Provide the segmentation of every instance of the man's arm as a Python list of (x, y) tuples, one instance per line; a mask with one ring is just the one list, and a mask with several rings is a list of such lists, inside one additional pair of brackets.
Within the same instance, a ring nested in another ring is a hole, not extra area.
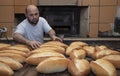
[(26, 44), (30, 46), (31, 46), (32, 49), (36, 49), (37, 48), (42, 44), (38, 41), (32, 41), (27, 39), (22, 35), (20, 33), (16, 33), (13, 35), (13, 39), (18, 42), (21, 43)]
[(53, 39), (51, 40), (55, 40), (62, 41), (62, 39), (56, 36), (56, 34), (54, 30), (52, 29), (48, 32), (49, 36)]
[(18, 42), (21, 43), (26, 44), (29, 40), (24, 37), (20, 34), (19, 33), (15, 33), (13, 36), (13, 39)]

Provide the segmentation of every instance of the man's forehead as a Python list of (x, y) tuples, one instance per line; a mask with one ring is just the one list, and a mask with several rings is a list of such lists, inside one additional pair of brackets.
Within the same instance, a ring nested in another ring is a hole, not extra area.
[(30, 5), (26, 8), (26, 10), (28, 13), (31, 12), (38, 12), (38, 8), (36, 6)]

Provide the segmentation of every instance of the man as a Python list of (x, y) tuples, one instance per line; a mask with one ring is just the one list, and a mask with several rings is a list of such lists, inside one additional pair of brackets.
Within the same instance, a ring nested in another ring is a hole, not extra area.
[(53, 40), (57, 40), (62, 41), (60, 38), (55, 35), (55, 31), (51, 28), (47, 22), (43, 17), (39, 17), (39, 12), (38, 8), (34, 5), (28, 5), (25, 10), (25, 13), (26, 19), (21, 22), (17, 27), (15, 33), (14, 31), (13, 39), (16, 41), (26, 44), (30, 46), (34, 49), (38, 48), (43, 42), (44, 44), (44, 38), (43, 40), (44, 36), (44, 32), (48, 34), (49, 34), (49, 35), (52, 39)]

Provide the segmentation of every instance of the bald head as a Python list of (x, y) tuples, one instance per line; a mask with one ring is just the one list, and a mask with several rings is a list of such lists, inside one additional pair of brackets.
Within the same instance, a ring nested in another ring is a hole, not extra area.
[(28, 5), (25, 10), (26, 13), (33, 11), (38, 11), (38, 8), (34, 5)]

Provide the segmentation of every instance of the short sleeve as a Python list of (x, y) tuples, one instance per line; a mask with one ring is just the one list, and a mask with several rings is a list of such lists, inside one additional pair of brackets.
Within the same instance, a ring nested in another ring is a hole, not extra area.
[(43, 18), (42, 22), (43, 21), (42, 25), (43, 23), (43, 28), (45, 33), (47, 33), (52, 29), (46, 20)]
[(24, 35), (24, 30), (25, 32), (24, 27), (22, 24), (19, 24), (16, 28), (15, 32), (13, 33), (19, 33)]

